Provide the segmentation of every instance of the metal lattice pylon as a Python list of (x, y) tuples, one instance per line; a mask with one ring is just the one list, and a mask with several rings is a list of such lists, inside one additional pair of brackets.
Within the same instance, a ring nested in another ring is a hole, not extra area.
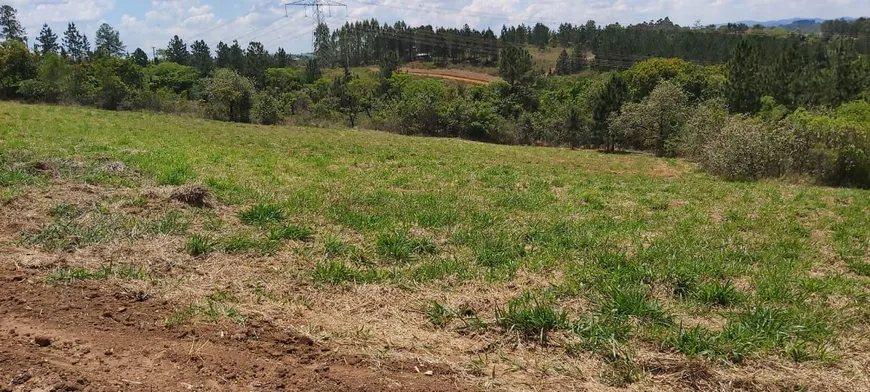
[[(303, 7), (307, 15), (310, 9), (314, 20), (315, 30), (322, 24), (324, 24), (327, 18), (332, 16), (332, 9), (342, 7), (345, 9), (345, 14), (347, 14), (347, 5), (345, 4), (330, 0), (295, 0), (295, 1), (285, 4), (285, 13), (288, 6), (289, 7)], [(315, 40), (313, 36), (311, 40)]]

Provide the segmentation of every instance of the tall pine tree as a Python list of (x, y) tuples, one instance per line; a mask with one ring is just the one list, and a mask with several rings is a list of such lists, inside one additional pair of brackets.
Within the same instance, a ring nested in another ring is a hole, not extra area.
[(25, 42), (27, 41), (26, 32), (17, 17), (17, 10), (9, 5), (3, 5), (0, 9), (0, 29), (2, 29), (2, 38), (7, 41), (13, 41)]
[(172, 62), (184, 65), (188, 64), (190, 54), (189, 54), (187, 46), (181, 38), (176, 34), (170, 41), (167, 47), (166, 54), (166, 60)]
[(755, 113), (760, 109), (762, 89), (762, 79), (759, 54), (757, 46), (752, 38), (743, 38), (735, 49), (731, 59), (726, 66), (726, 98), (731, 111), (737, 113)]
[(106, 23), (101, 24), (101, 25), (96, 33), (96, 52), (115, 57), (122, 57), (126, 52), (126, 47), (120, 39), (120, 33)]
[(84, 45), (83, 38), (84, 38), (77, 29), (75, 23), (69, 23), (68, 28), (64, 34), (63, 41), (63, 45), (66, 53), (70, 59), (72, 61), (77, 63), (83, 61), (87, 54), (87, 51)]
[(147, 55), (141, 48), (137, 48), (132, 55), (133, 62), (137, 65), (141, 67), (145, 67), (149, 65), (149, 60)]
[(48, 53), (56, 53), (60, 50), (60, 46), (58, 43), (58, 37), (47, 24), (44, 24), (37, 39), (37, 41), (40, 51), (40, 53), (44, 55)]
[(191, 47), (190, 65), (197, 69), (199, 71), (201, 78), (206, 76), (214, 69), (214, 61), (211, 55), (210, 49), (204, 40), (194, 41)]

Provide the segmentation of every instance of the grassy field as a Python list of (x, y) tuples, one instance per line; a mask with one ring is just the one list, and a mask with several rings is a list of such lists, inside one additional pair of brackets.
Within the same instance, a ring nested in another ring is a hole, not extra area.
[[(3, 220), (19, 224), (0, 241), (46, 255), (65, 253), (66, 266), (42, 265), (47, 284), (80, 279), (108, 279), (137, 287), (174, 304), (167, 310), (166, 327), (226, 318), (242, 323), (261, 317), (322, 342), (376, 358), (399, 357), (448, 364), (484, 388), (527, 390), (629, 386), (636, 389), (711, 388), (843, 390), (866, 389), (870, 383), (870, 325), (868, 241), (870, 234), (870, 192), (775, 182), (733, 183), (711, 178), (686, 161), (558, 149), (490, 145), (457, 140), (409, 137), (369, 131), (252, 126), (143, 113), (120, 113), (77, 108), (0, 103), (0, 200)], [(168, 199), (185, 184), (202, 184), (215, 195), (211, 208), (194, 208)]]

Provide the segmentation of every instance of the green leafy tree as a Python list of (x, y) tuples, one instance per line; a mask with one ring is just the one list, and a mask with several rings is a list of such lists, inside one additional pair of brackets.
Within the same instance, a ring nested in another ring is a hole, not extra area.
[(609, 75), (602, 86), (601, 86), (592, 94), (590, 105), (592, 110), (593, 122), (593, 129), (595, 138), (594, 142), (603, 147), (610, 152), (614, 151), (618, 142), (618, 136), (609, 128), (608, 123), (611, 117), (618, 114), (623, 103), (629, 99), (629, 89), (623, 78), (619, 74), (614, 72)]
[(184, 42), (179, 36), (175, 35), (170, 41), (168, 45), (166, 50), (165, 59), (172, 62), (183, 65), (187, 65), (189, 60), (190, 54), (187, 46)]
[(24, 81), (35, 77), (37, 68), (35, 59), (23, 42), (16, 40), (8, 40), (0, 44), (0, 96), (7, 98), (12, 98), (16, 97), (20, 82)]
[(204, 90), (206, 97), (206, 105), (207, 111), (211, 117), (220, 120), (238, 122), (249, 122), (255, 91), (253, 84), (250, 80), (229, 69), (218, 69), (211, 78), (206, 79), (204, 83)]
[(58, 37), (47, 24), (44, 24), (37, 39), (38, 46), (42, 55), (45, 55), (49, 53), (58, 53), (60, 49), (60, 45), (58, 43)]
[(228, 68), (232, 69), (239, 73), (243, 73), (246, 66), (246, 59), (244, 51), (241, 47), (238, 42), (234, 40), (233, 45), (229, 47)]
[(321, 72), (320, 67), (316, 58), (312, 58), (307, 61), (304, 73), (303, 81), (307, 84), (311, 84), (318, 80), (321, 76)]
[(63, 45), (67, 55), (72, 62), (78, 63), (82, 61), (87, 57), (89, 49), (89, 45), (87, 45), (86, 38), (77, 29), (75, 23), (69, 23), (63, 37)]
[(126, 53), (126, 47), (121, 40), (119, 32), (106, 23), (102, 23), (96, 33), (96, 38), (95, 42), (96, 46), (96, 51), (110, 56), (121, 57)]
[(149, 60), (147, 55), (141, 48), (137, 48), (132, 55), (132, 59), (136, 65), (144, 68), (149, 65)]
[(190, 65), (198, 70), (201, 77), (207, 76), (214, 68), (214, 61), (211, 56), (211, 52), (209, 47), (204, 40), (199, 40), (194, 42), (191, 46)]
[(754, 41), (749, 38), (744, 38), (737, 46), (730, 61), (726, 64), (726, 95), (730, 111), (737, 113), (756, 113), (760, 107), (760, 100), (762, 93), (762, 78), (758, 48)]
[(195, 68), (172, 62), (162, 62), (156, 65), (152, 65), (146, 68), (145, 72), (151, 88), (155, 90), (166, 89), (170, 90), (177, 94), (185, 93), (191, 90), (196, 82), (199, 81), (199, 73)]
[(254, 83), (257, 88), (261, 89), (265, 87), (266, 81), (265, 70), (271, 67), (271, 62), (272, 58), (268, 52), (260, 42), (250, 42), (245, 54), (245, 60), (246, 66), (243, 74)]
[(531, 78), (533, 67), (533, 58), (525, 49), (512, 46), (508, 46), (501, 50), (499, 58), (499, 74), (511, 85), (527, 83)]
[(9, 5), (3, 5), (0, 9), (0, 29), (2, 29), (2, 38), (7, 41), (13, 40), (23, 42), (27, 42), (26, 32), (17, 17), (17, 10)]
[(280, 68), (285, 68), (289, 66), (291, 62), (291, 58), (290, 57), (283, 48), (279, 47), (274, 56), (274, 66)]
[(215, 55), (215, 66), (218, 68), (230, 68), (230, 47), (221, 41), (217, 44)]
[(399, 67), (399, 57), (396, 52), (392, 51), (387, 51), (382, 57), (379, 63), (379, 75), (382, 80), (388, 80), (392, 77), (393, 73), (397, 71)]
[(661, 82), (641, 103), (630, 103), (623, 106), (619, 115), (613, 118), (610, 125), (611, 131), (618, 135), (626, 147), (651, 149), (659, 156), (675, 156), (677, 149), (677, 136), (688, 118), (690, 105), (687, 95), (676, 82), (670, 81)]

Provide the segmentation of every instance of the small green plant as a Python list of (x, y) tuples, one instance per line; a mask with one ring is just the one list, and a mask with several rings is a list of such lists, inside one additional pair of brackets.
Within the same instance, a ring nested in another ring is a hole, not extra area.
[(690, 328), (684, 328), (681, 324), (676, 330), (669, 333), (665, 338), (662, 345), (667, 348), (671, 348), (685, 355), (692, 357), (698, 356), (712, 358), (719, 355), (720, 349), (718, 345), (717, 336), (705, 328), (698, 326)]
[(604, 290), (603, 297), (601, 304), (601, 313), (608, 314), (618, 317), (634, 316), (643, 321), (664, 325), (669, 325), (671, 322), (671, 318), (658, 302), (651, 296), (648, 290), (642, 285), (626, 283), (625, 284), (611, 285), (607, 286)]
[(316, 265), (311, 274), (312, 278), (315, 282), (331, 284), (334, 285), (346, 282), (361, 283), (369, 283), (374, 281), (378, 273), (374, 270), (359, 270), (348, 266), (344, 263), (339, 261), (330, 261)]
[(431, 300), (425, 309), (425, 313), (430, 321), (435, 327), (440, 329), (444, 328), (456, 317), (456, 313), (447, 307), (435, 300)]
[(54, 218), (65, 218), (69, 219), (77, 217), (81, 213), (79, 209), (76, 205), (64, 203), (60, 203), (54, 207), (50, 210), (49, 215)]
[(270, 204), (257, 204), (239, 213), (239, 217), (242, 222), (249, 225), (265, 225), (273, 223), (279, 223), (285, 219), (285, 215), (283, 211), (279, 206)]
[(567, 312), (556, 309), (548, 299), (528, 293), (517, 298), (508, 301), (507, 307), (497, 311), (498, 325), (507, 330), (520, 332), (527, 337), (538, 339), (541, 344), (546, 344), (549, 332), (567, 327)]
[(260, 241), (248, 236), (238, 235), (233, 237), (232, 237), (225, 242), (222, 247), (225, 252), (233, 254), (237, 254), (246, 253), (260, 246)]
[(218, 246), (218, 243), (210, 237), (202, 235), (193, 235), (188, 240), (185, 246), (186, 252), (192, 256), (196, 257), (205, 255), (216, 250)]
[(407, 232), (395, 232), (393, 233), (380, 235), (377, 240), (376, 249), (381, 256), (388, 257), (398, 261), (407, 261), (416, 255), (429, 254), (433, 254), (437, 252), (437, 247), (430, 239), (419, 239), (411, 238)]
[(187, 324), (191, 322), (198, 312), (198, 308), (195, 304), (191, 304), (181, 309), (177, 309), (164, 319), (164, 326), (170, 329), (176, 326)]
[(348, 244), (338, 239), (330, 237), (325, 240), (324, 246), (327, 255), (331, 257), (344, 257), (355, 262), (361, 262), (365, 261), (365, 257), (362, 251), (354, 245)]
[(194, 177), (192, 170), (187, 166), (171, 166), (161, 170), (156, 174), (155, 181), (158, 185), (181, 185)]
[(707, 304), (717, 306), (730, 306), (741, 303), (744, 299), (744, 295), (729, 282), (717, 282), (698, 285), (695, 295), (698, 301)]
[(305, 227), (288, 225), (272, 228), (270, 231), (267, 238), (271, 241), (281, 241), (286, 240), (301, 241), (305, 242), (310, 241), (314, 238), (314, 232), (310, 229)]
[(870, 263), (859, 261), (853, 261), (848, 263), (849, 269), (856, 274), (863, 276), (870, 277)]

